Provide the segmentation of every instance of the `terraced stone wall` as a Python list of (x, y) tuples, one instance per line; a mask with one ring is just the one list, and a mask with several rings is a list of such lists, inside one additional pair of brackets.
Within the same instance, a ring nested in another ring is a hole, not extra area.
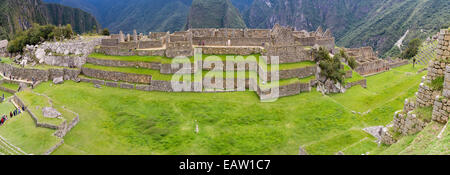
[(33, 79), (36, 81), (47, 81), (52, 80), (57, 77), (63, 77), (65, 81), (66, 80), (72, 80), (76, 81), (79, 74), (80, 74), (80, 70), (76, 69), (48, 69), (48, 70), (28, 68), (17, 67), (9, 64), (0, 63), (0, 73), (5, 74), (7, 76), (11, 75), (13, 77), (20, 78), (18, 79), (32, 81)]
[[(312, 51), (310, 50), (306, 50), (301, 46), (294, 46), (290, 45), (292, 46), (273, 46), (266, 47), (267, 52), (263, 52), (262, 56), (278, 56), (279, 58), (279, 63), (281, 64), (288, 63), (292, 63), (304, 61), (313, 61), (314, 59), (312, 56)], [(264, 60), (268, 63), (266, 64), (271, 64), (270, 60)]]
[(87, 76), (96, 78), (100, 79), (116, 81), (122, 81), (136, 83), (146, 84), (150, 84), (152, 77), (151, 75), (136, 74), (128, 73), (116, 72), (99, 70), (97, 69), (92, 69), (84, 67), (81, 69), (83, 74)]

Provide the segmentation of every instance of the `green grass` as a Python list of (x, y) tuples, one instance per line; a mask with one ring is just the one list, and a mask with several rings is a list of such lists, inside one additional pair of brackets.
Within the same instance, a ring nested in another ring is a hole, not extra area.
[(44, 117), (42, 111), (43, 108), (47, 107), (51, 107), (51, 105), (48, 98), (34, 94), (29, 90), (25, 90), (27, 91), (22, 91), (16, 94), (26, 105), (29, 110), (37, 117), (39, 123), (46, 123), (58, 126), (65, 120), (57, 118), (52, 118)]
[[(210, 93), (201, 94), (191, 93), (145, 92), (106, 87), (98, 90), (87, 83), (78, 83), (67, 82), (62, 85), (52, 86), (48, 83), (43, 83), (34, 90), (49, 95), (55, 103), (62, 104), (80, 114), (81, 121), (65, 138), (65, 144), (54, 154), (298, 154), (298, 146), (304, 146), (308, 152), (315, 154), (333, 154), (339, 151), (349, 154), (360, 154), (379, 149), (370, 142), (374, 139), (362, 131), (364, 127), (389, 124), (394, 112), (402, 108), (404, 99), (412, 96), (417, 89), (422, 73), (406, 78), (405, 71), (395, 77), (388, 72), (370, 77), (368, 84), (374, 86), (367, 89), (354, 87), (344, 94), (345, 98), (340, 99), (339, 95), (324, 96), (314, 91), (280, 99), (272, 103), (261, 103), (254, 92)], [(353, 104), (348, 102), (363, 99), (371, 103), (363, 104), (364, 108), (370, 108), (371, 112), (364, 115), (354, 114), (350, 111), (361, 108), (359, 104)], [(198, 121), (200, 133), (195, 135), (195, 121)], [(392, 91), (387, 91), (396, 85), (401, 87)], [(92, 137), (93, 132), (102, 137)], [(379, 101), (370, 101), (370, 99), (382, 99)], [(389, 77), (391, 81), (385, 81), (385, 77)], [(382, 81), (386, 86), (380, 86)]]
[[(60, 141), (60, 139), (52, 135), (56, 131), (49, 129), (36, 127), (31, 117), (27, 113), (23, 113), (19, 115), (8, 120), (4, 125), (0, 127), (0, 135), (6, 139), (12, 144), (20, 148), (24, 151), (29, 154), (41, 154)], [(9, 113), (10, 111), (14, 110), (14, 106), (10, 103), (0, 103), (0, 112), (3, 114)]]
[(3, 83), (1, 84), (0, 85), (1, 86), (12, 90), (16, 90), (20, 87), (19, 86), (18, 84), (7, 83)]
[[(366, 77), (367, 81), (367, 88), (365, 89), (359, 86), (352, 87), (344, 94), (336, 94), (332, 96), (335, 100), (339, 101), (346, 107), (354, 111), (361, 112), (370, 112), (381, 105), (388, 102), (392, 100), (392, 96), (396, 96), (399, 97), (407, 94), (410, 96), (406, 96), (400, 101), (404, 101), (404, 99), (414, 95), (414, 93), (418, 91), (418, 86), (421, 82), (416, 79), (420, 79), (424, 75), (426, 75), (426, 71), (419, 74), (415, 74), (420, 68), (416, 66), (415, 70), (409, 68), (413, 66), (410, 64), (395, 68), (390, 71), (372, 76)], [(412, 72), (408, 72), (409, 69)]]
[[(325, 96), (316, 91), (283, 98), (271, 103), (262, 103), (254, 92), (200, 93), (183, 93), (149, 92), (106, 87), (98, 89), (87, 83), (76, 83), (68, 81), (61, 85), (55, 86), (48, 82), (41, 83), (34, 91), (48, 95), (56, 106), (63, 106), (80, 114), (80, 123), (64, 137), (65, 143), (53, 154), (226, 154), (298, 154), (298, 147), (302, 146), (311, 154), (334, 154), (339, 151), (349, 154), (384, 154), (389, 147), (385, 146), (378, 147), (372, 142), (374, 138), (363, 131), (365, 127), (388, 124), (392, 120), (394, 112), (402, 108), (404, 99), (412, 97), (417, 90), (421, 78), (426, 72), (419, 74), (404, 72), (410, 64), (387, 72), (368, 77), (368, 88), (353, 87), (344, 94)], [(290, 83), (302, 80), (294, 79), (281, 81)], [(199, 134), (195, 133), (196, 122), (199, 126)], [(351, 111), (369, 112), (363, 114), (355, 114)]]
[(172, 78), (172, 74), (161, 74), (159, 70), (155, 70), (142, 68), (126, 67), (112, 67), (96, 65), (87, 63), (88, 64), (84, 64), (83, 67), (100, 70), (107, 71), (117, 72), (128, 73), (138, 74), (145, 75), (151, 75), (153, 80), (159, 80), (170, 81)]
[(352, 71), (352, 77), (344, 80), (346, 81), (344, 82), (348, 83), (355, 82), (365, 79), (365, 78), (355, 71)]
[(172, 59), (170, 58), (158, 56), (113, 56), (97, 53), (93, 53), (89, 55), (89, 57), (98, 59), (111, 60), (121, 61), (138, 62), (146, 62), (165, 63), (171, 63), (172, 61)]
[(0, 57), (1, 60), (0, 63), (10, 64), (14, 62), (9, 58), (4, 57)]
[(5, 98), (5, 99), (10, 97), (14, 95), (8, 92), (2, 91), (0, 89), (0, 98), (3, 94)]
[(417, 116), (417, 117), (423, 121), (428, 122), (426, 123), (431, 122), (432, 116), (433, 107), (431, 106), (427, 107), (421, 107), (417, 108), (413, 111)]
[(310, 80), (315, 80), (316, 79), (315, 75), (313, 75), (311, 76), (299, 79), (300, 82), (303, 83), (309, 83), (312, 81)]

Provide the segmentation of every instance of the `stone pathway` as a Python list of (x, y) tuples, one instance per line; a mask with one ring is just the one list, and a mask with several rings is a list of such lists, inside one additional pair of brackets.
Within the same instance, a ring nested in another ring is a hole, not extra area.
[(25, 80), (22, 80), (18, 79), (12, 80), (8, 77), (3, 76), (2, 72), (1, 74), (0, 72), (1, 77), (4, 79), (17, 82), (21, 83), (32, 84), (33, 82)]

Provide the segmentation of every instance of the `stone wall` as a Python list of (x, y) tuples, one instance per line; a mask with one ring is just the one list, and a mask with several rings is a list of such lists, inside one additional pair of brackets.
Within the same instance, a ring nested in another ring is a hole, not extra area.
[(386, 71), (390, 69), (389, 65), (385, 60), (379, 59), (378, 60), (374, 60), (369, 62), (357, 63), (358, 65), (356, 69), (354, 70), (357, 72), (361, 75), (368, 75), (382, 72)]
[(151, 62), (135, 62), (127, 61), (111, 60), (99, 59), (88, 57), (86, 61), (88, 63), (94, 64), (97, 65), (115, 67), (137, 67), (150, 69), (154, 69), (158, 70), (161, 69), (161, 63)]
[(448, 122), (450, 111), (450, 65), (446, 65), (446, 69), (444, 81), (443, 90), (442, 96), (437, 96), (433, 105), (433, 109), (432, 118), (433, 120), (444, 124)]
[(437, 60), (438, 59), (446, 61), (450, 61), (450, 30), (448, 30), (442, 29), (439, 34), (438, 39), (438, 44), (436, 52), (437, 56)]
[(294, 84), (282, 85), (284, 86), (279, 86), (278, 95), (278, 96), (270, 94), (277, 91), (271, 88), (262, 88), (258, 86), (257, 89), (256, 93), (257, 93), (261, 100), (265, 100), (270, 99), (283, 97), (295, 95), (299, 94), (302, 92), (310, 92), (311, 90), (311, 84), (309, 83), (292, 83)]
[[(297, 68), (296, 69), (280, 70), (278, 71), (279, 75), (279, 79), (301, 78), (303, 78), (311, 76), (316, 74), (317, 70), (317, 66), (307, 66), (309, 67)], [(271, 80), (272, 76), (274, 76), (274, 72), (267, 72), (264, 70), (258, 65), (258, 73), (262, 80), (268, 81)], [(279, 80), (277, 79), (275, 78), (275, 80)], [(263, 76), (266, 75), (268, 76)]]
[[(280, 56), (280, 63), (286, 63), (305, 60), (311, 60), (310, 54), (303, 52), (302, 47), (307, 46), (321, 45), (330, 49), (334, 49), (335, 41), (328, 29), (326, 33), (316, 32), (312, 35), (304, 36), (298, 34), (303, 32), (296, 32), (293, 28), (287, 27), (283, 27), (277, 24), (272, 30), (264, 29), (189, 29), (188, 31), (176, 32), (172, 34), (161, 34), (157, 36), (150, 33), (149, 36), (137, 36), (133, 33), (133, 40), (128, 34), (127, 39), (121, 40), (124, 37), (122, 33), (117, 37), (113, 37), (103, 40), (101, 48), (97, 51), (109, 55), (120, 55), (124, 56), (135, 55), (139, 53), (134, 51), (139, 49), (148, 51), (140, 53), (143, 55), (154, 55), (170, 57), (183, 56), (192, 56), (193, 52), (193, 45), (204, 46), (222, 46), (249, 47), (247, 48), (222, 48), (218, 49), (210, 48), (205, 48), (205, 53), (210, 54), (238, 54), (245, 55), (257, 53), (262, 53), (260, 48), (255, 49), (250, 47), (275, 47), (266, 49), (270, 50), (268, 55), (273, 56)], [(157, 51), (154, 51), (155, 48), (162, 48)]]
[(358, 81), (352, 82), (350, 82), (345, 85), (345, 88), (348, 89), (354, 86), (359, 85), (364, 88), (367, 88), (367, 80), (365, 79), (363, 79)]
[(8, 51), (7, 53), (8, 40), (1, 40), (0, 43), (0, 55), (1, 57), (5, 57), (9, 56)]
[(409, 135), (414, 134), (420, 131), (425, 127), (427, 123), (424, 121), (418, 118), (417, 115), (411, 111), (407, 113), (401, 112), (397, 112), (394, 117), (393, 123), (393, 127), (394, 131), (399, 133), (403, 135)]
[(408, 62), (410, 61), (403, 59), (398, 59), (394, 60), (390, 60), (389, 63), (389, 68), (393, 68), (402, 66), (410, 63)]
[(87, 76), (96, 78), (100, 79), (116, 81), (122, 81), (136, 83), (146, 84), (150, 84), (152, 77), (151, 75), (147, 75), (139, 74), (128, 73), (116, 72), (93, 69), (83, 67), (82, 70), (81, 68), (83, 74)]
[(262, 47), (206, 47), (198, 46), (198, 48), (201, 48), (203, 53), (203, 54), (210, 55), (240, 55), (242, 56), (255, 54), (259, 54), (263, 51)]
[[(415, 99), (406, 99), (403, 110), (395, 113), (393, 123), (394, 131), (402, 134), (403, 135), (407, 135), (416, 133), (422, 130), (430, 121), (426, 121), (426, 119), (421, 119), (417, 117), (414, 111), (419, 108), (428, 107), (432, 107), (432, 115), (431, 119), (437, 122), (445, 124), (448, 123), (450, 108), (449, 92), (450, 88), (450, 66), (448, 60), (448, 55), (446, 51), (449, 51), (448, 43), (450, 40), (450, 35), (448, 30), (441, 30), (438, 43), (440, 45), (437, 49), (440, 54), (438, 56), (435, 60), (429, 62), (428, 67), (428, 72), (427, 76), (422, 77), (422, 82), (419, 86), (419, 89), (416, 95)], [(443, 90), (437, 89), (433, 89), (428, 85), (438, 77), (444, 77)], [(388, 139), (386, 142), (392, 144)]]
[(435, 101), (433, 105), (432, 119), (437, 122), (445, 124), (448, 122), (450, 111), (450, 101), (448, 97), (437, 96)]
[(79, 74), (80, 74), (80, 70), (76, 69), (70, 69), (66, 68), (62, 69), (50, 69), (46, 70), (42, 69), (27, 68), (17, 67), (9, 64), (1, 63), (0, 64), (0, 73), (5, 74), (8, 76), (10, 75), (17, 78), (24, 80), (32, 81), (32, 80), (45, 82), (46, 81), (53, 80), (53, 78), (58, 77), (63, 77), (65, 81), (66, 80), (72, 80), (76, 81)]
[(39, 59), (39, 63), (44, 63), (48, 65), (68, 67), (81, 67), (86, 62), (86, 58), (89, 54), (93, 52), (96, 45), (102, 44), (111, 45), (111, 41), (107, 39), (99, 38), (95, 38), (93, 39), (82, 39), (72, 40), (61, 42), (45, 42), (36, 48), (31, 50), (38, 61)]
[[(266, 58), (270, 58), (270, 56), (278, 56), (279, 58), (279, 62), (280, 64), (287, 63), (292, 63), (304, 61), (313, 61), (314, 59), (312, 56), (312, 51), (310, 50), (306, 50), (301, 46), (268, 46), (270, 47), (266, 47), (267, 52), (263, 52), (262, 56), (269, 56)], [(269, 60), (264, 60), (268, 63), (266, 64), (271, 64)]]

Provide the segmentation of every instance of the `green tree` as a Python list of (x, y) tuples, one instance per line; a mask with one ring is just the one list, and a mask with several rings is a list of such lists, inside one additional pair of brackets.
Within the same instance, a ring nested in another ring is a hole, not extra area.
[(327, 78), (325, 79), (327, 80), (331, 80), (343, 84), (344, 82), (345, 71), (343, 70), (340, 59), (340, 56), (336, 56), (332, 58), (329, 54), (329, 52), (324, 48), (322, 47), (317, 50), (313, 51), (314, 57), (317, 63), (318, 62), (319, 62), (319, 66), (321, 69), (320, 75)]
[(109, 36), (110, 34), (109, 29), (108, 28), (104, 28), (101, 33), (101, 34), (105, 36)]
[(402, 58), (405, 59), (410, 59), (415, 56), (418, 52), (419, 48), (420, 47), (422, 43), (420, 39), (416, 38), (412, 40), (408, 43), (408, 46), (404, 52), (402, 54)]

